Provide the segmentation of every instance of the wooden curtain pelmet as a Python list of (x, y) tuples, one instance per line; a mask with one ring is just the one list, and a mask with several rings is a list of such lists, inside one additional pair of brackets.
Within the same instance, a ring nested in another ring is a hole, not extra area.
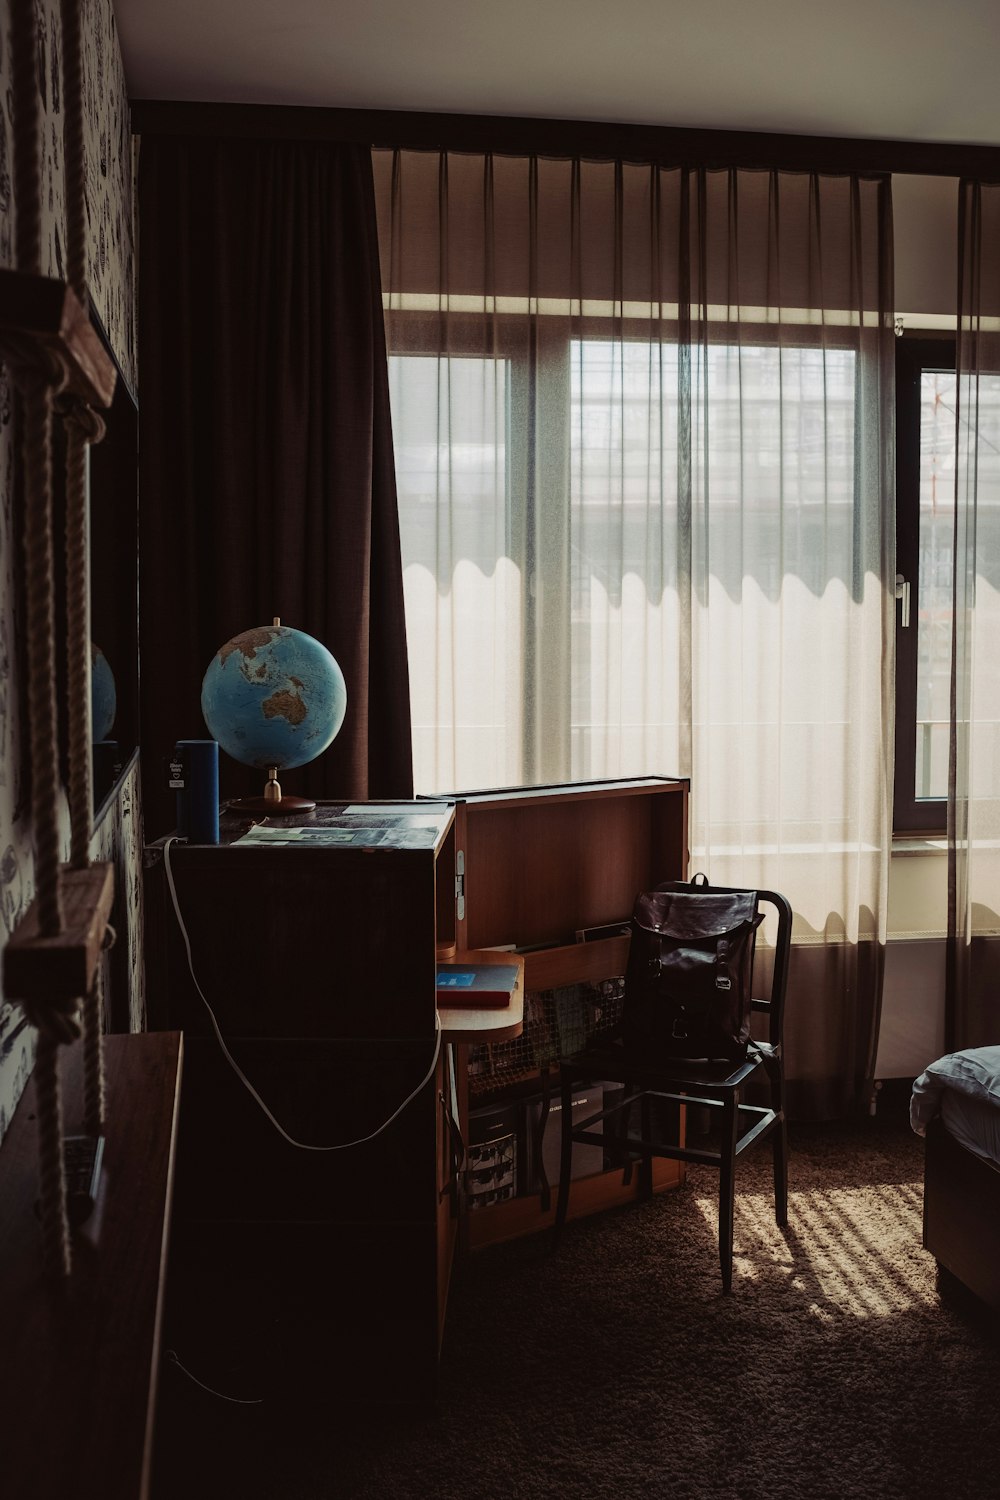
[[(89, 854), (92, 825), (89, 604), (87, 570), (86, 446), (103, 435), (103, 423), (92, 407), (110, 404), (116, 373), (100, 349), (87, 319), (85, 165), (83, 134), (83, 83), (79, 0), (62, 0), (69, 287), (41, 278), (41, 194), (36, 20), (33, 0), (12, 0), (11, 15), (17, 272), (5, 274), (0, 293), (0, 345), (22, 397), (28, 696), (36, 898), (3, 955), (6, 998), (19, 1001), (38, 1034), (36, 1076), (43, 1259), (47, 1271), (64, 1276), (72, 1269), (63, 1162), (62, 1113), (58, 1048), (81, 1035), (80, 1000), (84, 996), (86, 1129), (98, 1135), (104, 1114), (99, 952), (107, 937), (113, 887), (111, 865), (91, 865)], [(51, 454), (53, 410), (57, 407), (67, 427), (66, 527), (69, 789), (72, 852), (69, 867), (60, 864), (58, 718), (56, 698), (55, 573)]]
[(150, 100), (131, 101), (132, 130), (136, 135), (271, 140), (324, 140), (364, 144), (379, 148), (550, 156), (652, 163), (670, 167), (734, 168), (842, 173), (964, 176), (1000, 181), (1000, 146), (628, 124), (613, 122), (437, 112)]

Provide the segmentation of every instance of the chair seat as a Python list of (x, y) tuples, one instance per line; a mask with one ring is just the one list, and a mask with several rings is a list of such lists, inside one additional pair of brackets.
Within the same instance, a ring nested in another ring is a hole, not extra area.
[(588, 1074), (595, 1080), (607, 1077), (624, 1082), (646, 1083), (651, 1088), (679, 1088), (726, 1090), (738, 1088), (774, 1051), (767, 1043), (753, 1043), (744, 1062), (670, 1058), (651, 1058), (648, 1051), (628, 1048), (620, 1039), (602, 1043), (598, 1042), (562, 1062), (560, 1067), (577, 1079)]

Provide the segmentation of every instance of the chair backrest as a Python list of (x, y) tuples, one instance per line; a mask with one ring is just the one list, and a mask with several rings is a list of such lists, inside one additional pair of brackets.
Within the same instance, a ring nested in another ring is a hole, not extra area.
[[(777, 916), (777, 931), (774, 943), (770, 986), (768, 996), (758, 996), (756, 992), (759, 968), (755, 960), (754, 971), (754, 992), (752, 1000), (752, 1012), (766, 1014), (768, 1018), (768, 1040), (772, 1046), (778, 1047), (782, 1044), (784, 1010), (791, 948), (792, 912), (790, 904), (785, 896), (774, 891), (757, 888), (758, 911), (771, 906)], [(711, 890), (729, 893), (737, 893), (753, 888), (710, 885), (692, 886), (692, 890)]]

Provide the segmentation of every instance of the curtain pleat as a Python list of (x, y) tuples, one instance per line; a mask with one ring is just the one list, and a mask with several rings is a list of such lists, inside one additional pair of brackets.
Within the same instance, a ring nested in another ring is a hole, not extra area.
[[(395, 484), (370, 152), (362, 148), (324, 143), (187, 140), (151, 137), (143, 140), (140, 167), (140, 315), (144, 331), (141, 365), (140, 592), (142, 740), (147, 831), (153, 836), (170, 831), (176, 818), (163, 767), (176, 739), (205, 737), (199, 694), (205, 669), (225, 640), (275, 617), (320, 639), (336, 656), (348, 685), (348, 712), (341, 732), (321, 758), (283, 778), (286, 791), (330, 798), (409, 795), (412, 788), (406, 652)], [(222, 795), (260, 794), (263, 775), (222, 757)]]
[(691, 864), (721, 884), (757, 884), (785, 891), (795, 907), (797, 988), (788, 1018), (793, 1104), (799, 1113), (838, 1114), (867, 1105), (874, 1065), (885, 936), (891, 793), (894, 537), (891, 216), (888, 180), (775, 172), (676, 170), (628, 162), (378, 151), (374, 155), (404, 565), (416, 786), (425, 792), (658, 773), (691, 776)]
[(995, 660), (1000, 629), (1000, 185), (961, 181), (959, 196), (959, 248), (955, 512), (953, 545), (954, 585), (948, 808), (948, 947), (945, 1038), (947, 1050), (996, 1044), (1000, 1029), (1000, 678)]

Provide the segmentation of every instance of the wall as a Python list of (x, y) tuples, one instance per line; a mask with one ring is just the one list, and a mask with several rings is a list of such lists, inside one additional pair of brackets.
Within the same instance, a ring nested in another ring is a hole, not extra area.
[(954, 328), (957, 293), (957, 245), (958, 179), (896, 174), (892, 180), (895, 288), (896, 310), (907, 330)]
[[(136, 365), (132, 152), (128, 98), (111, 0), (88, 0), (84, 7), (88, 224), (88, 279), (93, 299), (123, 373), (134, 390)], [(23, 631), (14, 606), (14, 581), (21, 564), (15, 514), (16, 410), (6, 371), (0, 367), (0, 941), (5, 942), (33, 896), (33, 868), (30, 819), (24, 777), (27, 737), (22, 698)], [(140, 923), (141, 816), (137, 771), (127, 777), (114, 807), (95, 835), (94, 854), (115, 861), (117, 941), (126, 945), (129, 995), (115, 997), (116, 1018), (140, 1025), (143, 1011)], [(66, 239), (62, 153), (61, 29), (58, 0), (41, 0), (39, 63), (43, 116), (43, 273), (62, 277)], [(13, 133), (10, 82), (9, 0), (0, 0), (0, 266), (13, 265), (15, 209), (11, 178)], [(17, 1009), (0, 996), (0, 1137), (6, 1127), (33, 1063), (34, 1035)]]

